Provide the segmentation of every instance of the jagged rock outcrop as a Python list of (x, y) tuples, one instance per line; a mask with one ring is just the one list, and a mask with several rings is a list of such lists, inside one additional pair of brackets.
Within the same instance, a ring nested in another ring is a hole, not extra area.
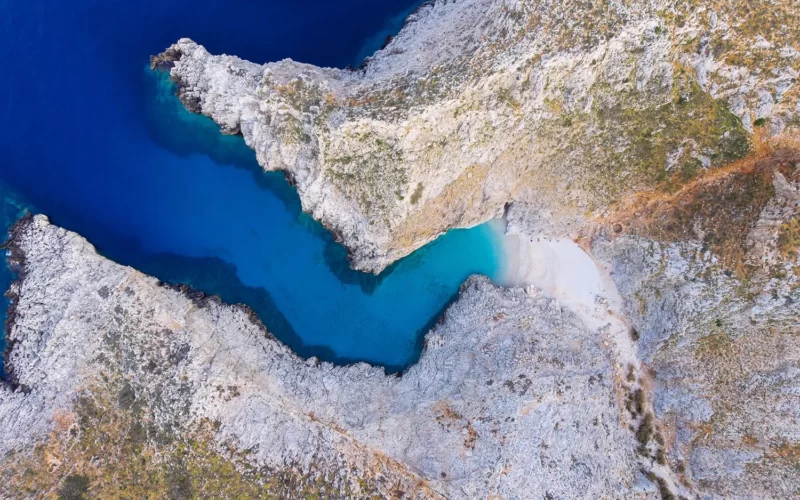
[[(798, 139), (800, 10), (791, 2), (622, 2), (602, 3), (490, 0), (437, 1), (425, 4), (411, 16), (402, 32), (358, 70), (324, 69), (288, 61), (261, 65), (211, 53), (186, 38), (153, 59), (153, 67), (169, 71), (187, 108), (215, 119), (225, 133), (241, 133), (265, 169), (283, 169), (296, 185), (305, 209), (343, 240), (357, 268), (378, 271), (451, 227), (472, 225), (504, 212), (522, 250), (550, 238), (586, 249), (603, 291), (581, 290), (581, 301), (562, 294), (573, 282), (503, 289), (480, 277), (471, 277), (441, 322), (428, 335), (421, 361), (397, 378), (365, 364), (342, 367), (299, 358), (271, 336), (247, 309), (158, 281), (102, 258), (82, 237), (53, 226), (42, 216), (24, 219), (14, 227), (8, 257), (19, 273), (7, 326), (9, 383), (0, 390), (0, 472), (10, 496), (23, 497), (69, 489), (103, 496), (407, 496), (423, 498), (634, 497), (790, 497), (800, 495), (800, 351), (797, 329), (800, 317), (800, 143)], [(576, 262), (564, 255), (549, 264), (568, 266)]]
[[(302, 478), (283, 491), (293, 497), (307, 483), (337, 495), (362, 495), (374, 491), (389, 497), (395, 489), (414, 497), (525, 497), (527, 492), (569, 497), (625, 496), (634, 488), (653, 489), (638, 471), (632, 434), (621, 424), (612, 367), (597, 336), (570, 312), (533, 289), (500, 289), (484, 278), (472, 277), (438, 326), (428, 334), (422, 360), (397, 378), (365, 364), (343, 367), (300, 359), (272, 337), (246, 309), (161, 284), (154, 279), (102, 258), (82, 237), (49, 224), (44, 216), (23, 219), (13, 229), (9, 257), (21, 276), (10, 292), (14, 302), (8, 334), (7, 366), (16, 389), (6, 386), (0, 392), (0, 454), (7, 458), (0, 467), (5, 481), (23, 498), (26, 481), (43, 481), (41, 473), (54, 484), (68, 474), (90, 477), (93, 494), (103, 497), (118, 486), (122, 472), (116, 480), (93, 472), (121, 463), (131, 487), (174, 487), (181, 480), (168, 476), (142, 485), (149, 472), (184, 467), (187, 486), (200, 491), (203, 478), (193, 477), (197, 451), (185, 443), (205, 443), (201, 456), (220, 455), (216, 460), (238, 460), (240, 469), (261, 471), (261, 480), (294, 475)], [(137, 440), (139, 452), (117, 448), (133, 439)], [(127, 469), (140, 469), (139, 484)], [(120, 425), (109, 430), (106, 419)], [(38, 474), (20, 472), (32, 466)]]
[(378, 271), (452, 227), (471, 226), (496, 216), (511, 203), (510, 218), (526, 220), (529, 231), (554, 236), (574, 236), (580, 228), (613, 210), (620, 198), (657, 185), (678, 186), (698, 173), (744, 156), (750, 149), (748, 135), (756, 126), (775, 134), (797, 131), (799, 102), (796, 80), (800, 66), (800, 20), (793, 2), (734, 3), (694, 5), (690, 2), (615, 2), (593, 6), (584, 3), (522, 0), (441, 0), (424, 4), (409, 19), (400, 34), (356, 71), (319, 68), (287, 60), (262, 66), (230, 56), (215, 56), (186, 38), (153, 59), (153, 66), (167, 69), (178, 86), (178, 95), (190, 110), (210, 116), (228, 133), (241, 133), (266, 170), (284, 170), (296, 185), (305, 210), (333, 231), (350, 251), (355, 268)]
[(637, 208), (635, 217), (626, 221), (624, 234), (601, 233), (592, 240), (592, 254), (608, 263), (615, 283), (625, 303), (623, 310), (638, 335), (638, 353), (644, 373), (649, 373), (649, 391), (665, 444), (666, 458), (681, 480), (703, 498), (790, 498), (799, 494), (800, 438), (800, 259), (797, 226), (800, 219), (800, 151), (784, 149), (770, 152), (725, 175), (702, 179), (671, 197), (657, 199)]

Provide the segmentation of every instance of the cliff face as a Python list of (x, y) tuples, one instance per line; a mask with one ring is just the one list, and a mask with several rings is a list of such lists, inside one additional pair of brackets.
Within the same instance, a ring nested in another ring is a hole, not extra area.
[(229, 56), (215, 56), (185, 38), (154, 59), (154, 66), (168, 68), (188, 109), (212, 117), (226, 133), (241, 133), (266, 170), (284, 169), (297, 186), (305, 210), (336, 233), (351, 252), (355, 267), (376, 272), (452, 227), (475, 225), (501, 213), (511, 203), (511, 219), (524, 222), (526, 232), (571, 237), (615, 209), (618, 201), (644, 189), (674, 189), (699, 173), (745, 156), (752, 149), (749, 136), (755, 126), (773, 135), (796, 132), (798, 122), (799, 14), (790, 2), (698, 5), (664, 2), (614, 2), (593, 8), (579, 2), (468, 0), (428, 2), (409, 18), (402, 32), (357, 71), (324, 69), (287, 60), (261, 66)]
[(484, 278), (471, 278), (464, 286), (459, 300), (427, 337), (423, 358), (399, 378), (364, 364), (342, 367), (300, 359), (269, 335), (245, 309), (160, 284), (152, 278), (99, 257), (83, 238), (51, 225), (41, 216), (22, 220), (13, 230), (11, 258), (22, 275), (12, 290), (14, 309), (8, 363), (18, 390), (4, 386), (0, 392), (0, 451), (5, 458), (0, 470), (20, 497), (28, 486), (44, 492), (68, 475), (87, 477), (93, 495), (108, 496), (124, 483), (130, 495), (181, 488), (205, 494), (259, 491), (294, 496), (301, 491), (325, 491), (333, 495), (394, 495), (397, 491), (420, 497), (515, 497), (526, 491), (545, 491), (554, 496), (624, 496), (636, 482), (638, 473), (632, 435), (620, 422), (613, 372), (598, 338), (571, 313), (533, 289), (499, 289)]
[[(645, 221), (626, 220), (624, 233), (600, 231), (584, 243), (596, 261), (607, 268), (612, 284), (595, 299), (596, 311), (588, 313), (566, 298), (554, 300), (535, 287), (503, 289), (480, 277), (470, 278), (438, 326), (427, 335), (421, 361), (398, 378), (364, 364), (342, 367), (301, 359), (271, 337), (250, 311), (186, 289), (167, 285), (100, 257), (82, 237), (51, 225), (44, 216), (26, 217), (12, 229), (8, 258), (20, 278), (12, 287), (6, 366), (13, 383), (0, 388), (0, 464), (5, 496), (20, 498), (58, 492), (84, 491), (97, 496), (354, 496), (439, 498), (524, 497), (524, 492), (563, 497), (789, 497), (800, 491), (797, 473), (800, 428), (798, 316), (800, 270), (795, 227), (800, 156), (783, 150), (759, 161), (751, 172), (698, 183), (672, 198), (651, 201), (638, 212)], [(724, 237), (699, 238), (719, 212), (738, 223), (731, 195), (748, 195), (743, 218), (757, 206), (747, 237), (731, 240), (742, 244), (742, 270), (728, 260)], [(678, 219), (688, 233), (670, 242), (650, 217), (657, 213), (665, 231)], [(757, 184), (745, 190), (735, 190), (737, 182)]]
[(324, 69), (287, 61), (262, 66), (209, 52), (185, 39), (153, 59), (154, 67), (169, 70), (186, 107), (214, 118), (225, 133), (241, 133), (265, 169), (284, 169), (297, 186), (304, 208), (342, 238), (358, 268), (377, 271), (451, 227), (476, 224), (504, 211), (521, 249), (577, 242), (603, 286), (577, 298), (557, 268), (574, 262), (565, 254), (539, 265), (536, 286), (502, 289), (479, 277), (470, 278), (438, 326), (428, 333), (421, 361), (398, 378), (363, 364), (344, 367), (300, 359), (271, 337), (247, 309), (170, 286), (104, 259), (81, 237), (53, 226), (42, 216), (24, 219), (12, 230), (8, 256), (21, 277), (10, 290), (8, 367), (13, 383), (0, 389), (0, 475), (19, 498), (51, 491), (87, 491), (100, 497), (222, 495), (442, 497), (788, 497), (800, 495), (800, 348), (797, 328), (800, 311), (800, 144), (798, 129), (799, 10), (790, 2), (754, 3), (616, 2), (596, 7), (583, 3), (469, 0), (429, 2), (410, 17), (403, 31), (359, 71)]

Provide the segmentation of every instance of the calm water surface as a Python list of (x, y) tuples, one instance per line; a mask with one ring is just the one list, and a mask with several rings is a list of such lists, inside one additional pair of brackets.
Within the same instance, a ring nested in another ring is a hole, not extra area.
[[(418, 359), (421, 335), (452, 300), (463, 280), (471, 273), (499, 276), (497, 229), (487, 226), (451, 232), (377, 276), (350, 271), (345, 252), (320, 225), (301, 212), (298, 197), (280, 174), (263, 172), (240, 138), (222, 136), (211, 120), (183, 111), (168, 81), (147, 69), (148, 58), (182, 36), (191, 37), (215, 53), (225, 52), (263, 63), (288, 57), (315, 64), (342, 67), (356, 64), (399, 28), (406, 13), (419, 2), (412, 0), (367, 1), (363, 0), (271, 2), (187, 0), (28, 2), (0, 0), (0, 63), (6, 70), (0, 84), (0, 217), (3, 231), (26, 210), (47, 214), (53, 222), (86, 236), (104, 255), (167, 281), (185, 283), (230, 302), (247, 303), (273, 333), (301, 354), (338, 362), (365, 360), (397, 371)], [(10, 278), (7, 268), (0, 266), (0, 288), (7, 289)]]

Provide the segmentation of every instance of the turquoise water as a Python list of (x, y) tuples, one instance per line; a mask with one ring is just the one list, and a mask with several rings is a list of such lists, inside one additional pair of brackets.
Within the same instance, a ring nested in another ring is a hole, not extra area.
[[(396, 372), (418, 359), (423, 335), (455, 296), (464, 280), (474, 272), (499, 277), (499, 239), (492, 225), (452, 231), (376, 276), (350, 270), (345, 252), (317, 222), (301, 212), (298, 197), (280, 173), (264, 173), (241, 138), (221, 135), (213, 121), (184, 111), (165, 76), (147, 69), (147, 58), (181, 36), (190, 36), (217, 52), (227, 52), (262, 61), (291, 56), (318, 64), (344, 66), (381, 42), (388, 24), (416, 2), (406, 0), (379, 4), (352, 0), (361, 18), (339, 12), (342, 3), (317, 2), (311, 11), (306, 4), (225, 3), (208, 0), (126, 3), (121, 1), (56, 3), (0, 2), (0, 64), (15, 69), (0, 80), (0, 119), (6, 126), (0, 137), (0, 191), (3, 231), (24, 209), (47, 214), (53, 222), (84, 235), (103, 255), (169, 282), (184, 283), (229, 302), (249, 304), (270, 331), (300, 354), (341, 363), (364, 360)], [(0, 286), (6, 290), (10, 278), (6, 267), (0, 265)]]
[[(453, 299), (468, 274), (479, 273), (495, 277), (499, 273), (497, 228), (488, 224), (469, 230), (453, 230), (376, 276), (350, 270), (345, 251), (322, 226), (301, 211), (298, 196), (280, 173), (264, 173), (240, 137), (223, 136), (211, 120), (185, 111), (173, 94), (174, 89), (165, 74), (142, 69), (142, 79), (149, 96), (145, 113), (149, 129), (160, 151), (146, 160), (148, 165), (129, 175), (137, 177), (143, 186), (132, 183), (115, 194), (117, 207), (131, 206), (128, 223), (115, 227), (91, 229), (85, 234), (108, 257), (170, 282), (184, 283), (233, 303), (245, 303), (253, 308), (271, 332), (301, 354), (338, 362), (366, 361), (388, 367), (389, 372), (404, 368), (417, 359), (423, 334)], [(20, 214), (21, 201), (5, 197), (3, 208), (5, 224)], [(57, 212), (52, 219), (59, 224), (61, 218)], [(70, 215), (62, 219), (70, 227)]]
[[(7, 234), (11, 225), (23, 215), (34, 208), (28, 203), (19, 197), (11, 188), (0, 180), (0, 229), (3, 235)], [(0, 290), (3, 294), (8, 290), (13, 277), (6, 264), (0, 266)], [(0, 298), (0, 324), (4, 324), (6, 317), (6, 310), (10, 304), (4, 294)], [(6, 349), (5, 335), (0, 336), (0, 350)], [(3, 367), (0, 363), (0, 374), (3, 374)]]

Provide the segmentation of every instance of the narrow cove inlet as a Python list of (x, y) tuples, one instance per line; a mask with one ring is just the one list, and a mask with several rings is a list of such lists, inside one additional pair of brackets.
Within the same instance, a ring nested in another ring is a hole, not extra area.
[[(187, 112), (174, 95), (174, 87), (166, 74), (142, 68), (140, 76), (145, 95), (142, 113), (149, 137), (138, 144), (124, 141), (93, 179), (65, 184), (72, 189), (57, 190), (60, 185), (45, 182), (25, 191), (2, 185), (4, 232), (24, 212), (46, 213), (53, 222), (81, 233), (106, 256), (170, 283), (185, 284), (230, 303), (242, 303), (252, 308), (270, 331), (301, 355), (341, 363), (364, 361), (385, 367), (390, 372), (401, 370), (417, 360), (424, 335), (455, 298), (463, 281), (471, 274), (484, 274), (496, 280), (502, 276), (501, 253), (502, 221), (495, 221), (467, 230), (453, 230), (377, 275), (351, 270), (345, 249), (334, 241), (330, 233), (301, 210), (299, 198), (281, 173), (265, 173), (240, 137), (223, 135), (210, 119)], [(8, 288), (9, 272), (4, 265), (2, 287)], [(31, 204), (22, 197), (38, 200)]]
[[(417, 359), (424, 334), (454, 299), (462, 282), (471, 274), (483, 274), (496, 279), (501, 275), (501, 220), (467, 230), (453, 230), (377, 275), (351, 270), (345, 249), (334, 241), (330, 233), (301, 210), (299, 198), (281, 173), (264, 173), (241, 137), (223, 136), (210, 119), (187, 112), (173, 94), (173, 85), (165, 74), (143, 69), (144, 84), (151, 95), (146, 117), (156, 145), (135, 171), (122, 174), (127, 181), (105, 185), (105, 207), (96, 207), (87, 194), (78, 191), (63, 210), (44, 210), (26, 204), (7, 187), (3, 197), (4, 229), (25, 210), (47, 213), (55, 223), (81, 231), (106, 256), (170, 283), (185, 284), (230, 303), (243, 303), (252, 308), (272, 333), (302, 355), (340, 363), (363, 361), (384, 366), (390, 371), (402, 370)], [(92, 216), (95, 209), (114, 214), (121, 224), (106, 226)]]
[(795, 0), (703, 2), (550, 2), (542, 0), (127, 0), (0, 1), (0, 123), (0, 420), (0, 499), (398, 498), (424, 500), (490, 498), (800, 498), (800, 11)]

